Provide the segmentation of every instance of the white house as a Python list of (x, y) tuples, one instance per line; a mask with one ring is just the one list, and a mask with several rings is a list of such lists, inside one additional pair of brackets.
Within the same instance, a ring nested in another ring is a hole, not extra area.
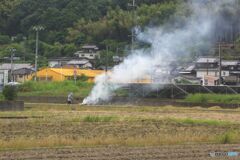
[(84, 59), (79, 59), (77, 60), (72, 60), (68, 62), (67, 61), (67, 65), (73, 66), (79, 68), (86, 69), (90, 69), (94, 66), (88, 61), (90, 60)]
[(205, 76), (209, 76), (218, 77), (219, 75), (219, 69), (218, 62), (218, 58), (212, 57), (202, 57), (197, 60), (195, 65), (196, 75), (197, 78), (203, 78)]
[(73, 54), (79, 58), (86, 58), (90, 60), (93, 60), (97, 58), (100, 58), (100, 54), (99, 49), (97, 46), (93, 45), (85, 45), (80, 49), (82, 50), (78, 51), (75, 53)]

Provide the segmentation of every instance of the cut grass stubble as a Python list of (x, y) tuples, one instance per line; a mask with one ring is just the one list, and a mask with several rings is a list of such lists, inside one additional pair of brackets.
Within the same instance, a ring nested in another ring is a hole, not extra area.
[[(0, 122), (1, 129), (7, 128), (6, 133), (3, 132), (0, 141), (0, 150), (9, 149), (26, 149), (44, 147), (50, 148), (71, 146), (72, 147), (92, 147), (106, 145), (133, 146), (153, 146), (164, 145), (187, 144), (212, 143), (220, 144), (235, 143), (239, 143), (240, 141), (239, 135), (240, 131), (238, 122), (232, 121), (221, 121), (217, 119), (209, 119), (205, 118), (201, 119), (197, 118), (176, 118), (174, 115), (169, 117), (162, 117), (162, 114), (172, 113), (172, 111), (187, 114), (199, 113), (206, 114), (206, 109), (202, 112), (201, 109), (191, 109), (185, 110), (173, 107), (169, 108), (147, 108), (147, 110), (139, 108), (125, 107), (116, 109), (107, 107), (80, 108), (76, 111), (70, 111), (69, 107), (46, 106), (37, 108), (33, 108), (29, 104), (27, 111), (21, 112), (5, 112), (0, 114), (1, 117), (10, 116), (16, 117), (23, 116), (29, 116), (29, 119), (19, 121), (15, 120), (8, 120), (2, 119)], [(22, 126), (27, 130), (29, 129), (28, 136), (25, 135), (25, 130), (17, 130), (16, 124)], [(37, 126), (41, 126), (47, 130), (49, 129), (49, 132), (41, 132)], [(41, 116), (44, 118), (33, 118), (31, 117)], [(212, 111), (215, 116), (219, 112)], [(46, 125), (50, 125), (51, 129), (47, 128)], [(235, 114), (239, 114), (237, 111)], [(63, 132), (57, 132), (61, 130)], [(90, 132), (96, 132), (93, 134)]]

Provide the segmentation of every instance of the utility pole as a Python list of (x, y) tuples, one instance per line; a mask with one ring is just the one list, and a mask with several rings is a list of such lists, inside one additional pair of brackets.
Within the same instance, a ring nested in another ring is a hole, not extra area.
[(11, 82), (15, 81), (14, 80), (13, 73), (13, 67), (14, 69), (13, 64), (14, 66), (13, 61), (13, 57), (14, 59), (16, 49), (15, 48), (11, 48), (10, 50), (11, 56)]
[(108, 61), (108, 56), (109, 52), (108, 54), (109, 50), (109, 48), (110, 47), (106, 46), (106, 52), (105, 65), (105, 70), (106, 74), (108, 70), (108, 64), (109, 66)]
[(222, 63), (221, 50), (221, 44), (219, 41), (219, 47), (218, 45), (219, 49), (219, 85), (223, 84), (222, 83), (222, 74), (221, 76), (222, 66), (221, 68)]
[(39, 41), (39, 31), (44, 30), (44, 27), (42, 26), (35, 26), (34, 25), (33, 30), (36, 31), (36, 43), (35, 58), (35, 76), (34, 80), (37, 81), (37, 73), (38, 65), (37, 67), (38, 63), (38, 55)]
[(133, 53), (135, 42), (135, 35), (136, 37), (134, 28), (136, 25), (136, 12), (135, 12), (137, 5), (136, 7), (136, 3), (135, 0), (132, 0), (132, 4), (128, 4), (130, 5), (128, 6), (132, 8), (132, 22), (131, 37), (131, 53)]
[(207, 75), (208, 77), (209, 67), (209, 60), (207, 58)]

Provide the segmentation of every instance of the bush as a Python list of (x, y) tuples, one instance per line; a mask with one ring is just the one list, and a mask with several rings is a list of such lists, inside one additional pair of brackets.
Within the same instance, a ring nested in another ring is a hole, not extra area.
[(11, 101), (15, 100), (17, 97), (17, 87), (12, 85), (8, 85), (4, 87), (3, 92), (2, 92), (5, 99)]
[(3, 44), (9, 44), (11, 41), (10, 37), (5, 35), (0, 35), (0, 42), (1, 46)]

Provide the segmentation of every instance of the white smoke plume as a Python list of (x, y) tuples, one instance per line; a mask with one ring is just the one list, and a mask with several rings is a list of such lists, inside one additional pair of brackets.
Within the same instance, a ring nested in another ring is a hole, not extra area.
[[(174, 17), (174, 23), (168, 23), (159, 27), (148, 27), (136, 37), (139, 40), (151, 44), (150, 49), (137, 49), (130, 55), (119, 65), (115, 66), (110, 73), (101, 75), (96, 78), (95, 86), (88, 97), (84, 99), (83, 104), (96, 104), (101, 101), (106, 101), (110, 100), (114, 91), (122, 86), (121, 84), (126, 84), (130, 82), (142, 79), (148, 75), (152, 76), (157, 69), (159, 71), (163, 73), (171, 62), (179, 58), (184, 55), (190, 55), (189, 48), (194, 47), (200, 44), (205, 44), (205, 46), (211, 44), (212, 40), (215, 23), (221, 16), (220, 14), (222, 9), (227, 6), (232, 6), (235, 0), (192, 0), (185, 4), (189, 7), (192, 15), (183, 21), (180, 17)], [(167, 80), (166, 74), (158, 75), (158, 81), (162, 82)]]

